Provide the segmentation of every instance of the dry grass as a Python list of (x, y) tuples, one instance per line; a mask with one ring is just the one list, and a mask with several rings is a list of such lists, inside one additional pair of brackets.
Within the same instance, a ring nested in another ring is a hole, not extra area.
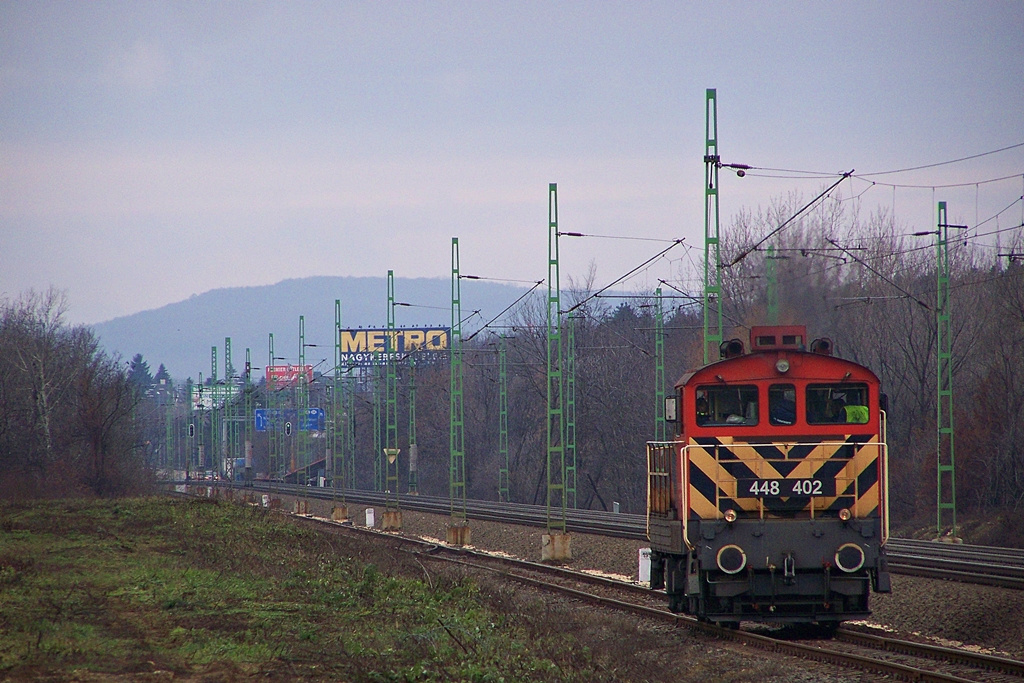
[(0, 510), (0, 676), (10, 680), (123, 680), (172, 678), (181, 680), (510, 681), (672, 680), (683, 681), (786, 681), (785, 667), (690, 638), (686, 632), (649, 624), (639, 619), (516, 588), (488, 576), (474, 577), (459, 569), (424, 564), (392, 542), (308, 529), (261, 509), (204, 500), (139, 499), (6, 505)]

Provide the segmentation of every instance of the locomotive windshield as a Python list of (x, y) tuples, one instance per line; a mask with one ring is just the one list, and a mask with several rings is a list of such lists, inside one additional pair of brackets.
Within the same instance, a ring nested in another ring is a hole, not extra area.
[(734, 425), (758, 425), (758, 394), (757, 387), (753, 385), (709, 385), (698, 387), (696, 391), (695, 407), (697, 424), (701, 426)]
[(811, 424), (846, 423), (863, 424), (869, 422), (868, 391), (866, 384), (838, 383), (840, 384), (816, 384), (808, 385), (806, 394), (807, 422)]

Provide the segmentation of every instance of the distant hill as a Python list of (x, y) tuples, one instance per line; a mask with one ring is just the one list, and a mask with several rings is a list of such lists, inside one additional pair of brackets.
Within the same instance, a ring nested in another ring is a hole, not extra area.
[[(91, 326), (109, 354), (118, 353), (125, 361), (140, 352), (154, 374), (162, 362), (176, 382), (211, 374), (211, 346), (218, 347), (218, 374), (223, 378), (225, 337), (231, 337), (232, 363), (239, 372), (244, 367), (246, 347), (250, 348), (253, 366), (264, 367), (269, 357), (268, 334), (274, 333), (275, 356), (288, 358), (284, 362), (299, 362), (298, 316), (304, 315), (306, 343), (318, 346), (306, 349), (306, 362), (314, 365), (327, 358), (321, 369), (332, 367), (334, 361), (333, 338), (336, 299), (341, 299), (343, 328), (387, 327), (387, 279), (382, 277), (321, 277), (285, 280), (274, 285), (216, 289), (158, 309), (145, 311)], [(451, 284), (448, 278), (395, 278), (395, 299), (414, 306), (396, 308), (396, 326), (450, 326)], [(479, 328), (525, 293), (526, 287), (483, 281), (465, 280), (460, 284), (463, 319), (479, 308), (481, 314), (463, 324), (465, 335)]]

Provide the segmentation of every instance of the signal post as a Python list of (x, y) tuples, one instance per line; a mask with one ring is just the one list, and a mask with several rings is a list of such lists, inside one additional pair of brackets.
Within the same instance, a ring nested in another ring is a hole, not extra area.
[(395, 448), (384, 448), (384, 453), (386, 461), (386, 484), (385, 488), (386, 504), (382, 522), (382, 530), (387, 531), (402, 531), (402, 512), (399, 506), (398, 479), (398, 456), (401, 449)]

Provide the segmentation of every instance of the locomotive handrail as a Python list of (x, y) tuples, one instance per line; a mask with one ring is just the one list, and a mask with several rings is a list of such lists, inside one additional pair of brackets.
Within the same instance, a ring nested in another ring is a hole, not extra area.
[[(882, 491), (884, 497), (881, 502), (883, 506), (882, 510), (888, 510), (889, 498), (889, 483), (887, 433), (887, 415), (885, 410), (880, 410), (880, 436), (882, 444), (881, 478), (884, 483)], [(883, 519), (882, 536), (882, 545), (886, 544), (890, 536), (890, 524), (889, 515), (885, 514)]]

